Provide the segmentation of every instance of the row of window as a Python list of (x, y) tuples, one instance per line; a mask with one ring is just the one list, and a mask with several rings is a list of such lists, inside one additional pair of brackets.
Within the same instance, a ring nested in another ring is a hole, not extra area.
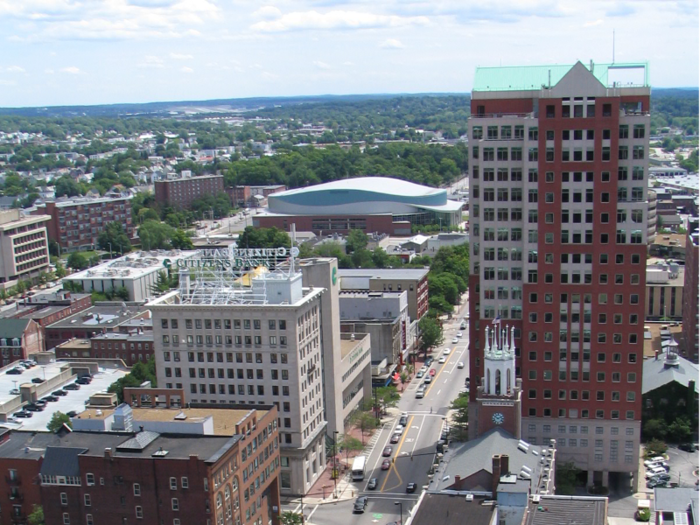
[[(251, 319), (222, 319), (185, 319), (185, 329), (190, 330), (213, 329), (217, 330), (224, 329), (230, 330), (231, 329), (260, 330), (262, 326), (262, 321), (257, 319), (249, 320)], [(287, 327), (286, 320), (268, 320), (268, 330), (280, 330), (284, 331)], [(166, 329), (179, 329), (179, 324), (178, 319), (171, 319), (163, 318), (161, 321), (161, 328)]]
[[(544, 362), (551, 362), (553, 358), (553, 352), (549, 351), (541, 352)], [(628, 363), (633, 364), (637, 363), (637, 353), (629, 353), (627, 357)], [(533, 362), (538, 360), (538, 351), (530, 351), (528, 355), (529, 361)], [(617, 352), (613, 354), (612, 363), (622, 363), (622, 354)], [(590, 361), (590, 350), (584, 349), (583, 354), (585, 363)], [(620, 382), (621, 375), (617, 372), (613, 372), (611, 377), (614, 382)], [(566, 381), (566, 371), (560, 369), (559, 374), (559, 381)], [(567, 352), (565, 348), (560, 351), (560, 361), (566, 361)], [(636, 382), (636, 375), (627, 375), (628, 382)], [(590, 380), (589, 372), (584, 371), (583, 380), (586, 381)], [(603, 376), (597, 375), (598, 383), (604, 381), (605, 373), (601, 372)], [(598, 362), (606, 362), (600, 360), (601, 353), (598, 353)], [(579, 353), (572, 350), (572, 356)]]
[[(578, 330), (560, 330), (558, 341), (562, 343), (569, 342), (576, 343), (580, 342), (587, 343), (591, 342), (591, 330), (583, 330), (583, 338)], [(543, 333), (543, 342), (548, 343), (554, 342), (554, 333), (549, 331)], [(613, 333), (612, 340), (613, 344), (623, 344), (623, 333)], [(602, 332), (597, 334), (597, 343), (602, 344), (607, 343), (607, 333)], [(538, 332), (531, 330), (528, 334), (528, 342), (538, 342)], [(637, 333), (630, 333), (628, 336), (628, 344), (637, 344), (639, 340)], [(510, 315), (512, 319), (520, 319), (522, 314), (519, 312), (520, 317)], [(483, 309), (486, 313), (487, 308)]]
[[(230, 346), (234, 345), (239, 346), (244, 345), (249, 346), (254, 345), (259, 346), (263, 344), (262, 336), (253, 336), (247, 335), (243, 336), (237, 335), (233, 336), (229, 335), (222, 336), (218, 335), (213, 336), (209, 335), (204, 336), (200, 335), (193, 336), (188, 334), (182, 342), (190, 346), (204, 346), (223, 345)], [(288, 342), (287, 336), (269, 336), (267, 343), (270, 346), (286, 346)], [(171, 341), (171, 336), (163, 334), (161, 342), (165, 345), (169, 345)], [(173, 346), (179, 346), (179, 339), (177, 335), (173, 335), (172, 340)]]
[[(591, 419), (591, 412), (587, 409), (577, 410), (579, 409), (569, 409), (567, 414), (567, 410), (563, 408), (559, 408), (556, 412), (558, 418), (585, 419)], [(547, 407), (540, 409), (536, 407), (532, 407), (528, 409), (528, 417), (553, 417), (554, 413), (551, 408)], [(621, 412), (618, 410), (610, 410), (607, 414), (607, 418), (617, 420), (621, 419)], [(596, 409), (594, 412), (594, 419), (606, 419), (606, 411), (603, 409)], [(624, 413), (624, 419), (629, 420), (635, 420), (635, 410), (626, 410)], [(544, 443), (548, 443), (549, 437)]]
[[(574, 401), (579, 400), (579, 391), (575, 390), (570, 390), (560, 389), (558, 392), (557, 399), (563, 401), (568, 399)], [(621, 393), (618, 391), (611, 391), (610, 400), (614, 402), (621, 402)], [(553, 399), (553, 394), (551, 389), (542, 389), (541, 394), (543, 399)], [(596, 391), (595, 400), (601, 402), (606, 400), (606, 391)], [(626, 394), (626, 402), (636, 402), (636, 392), (632, 391), (628, 391)], [(580, 392), (580, 400), (585, 401), (591, 400), (590, 391), (585, 390)], [(528, 389), (528, 399), (537, 399), (538, 395), (538, 389)]]
[[(254, 363), (263, 364), (263, 354), (247, 352), (245, 353), (239, 352), (235, 353), (229, 352), (187, 352), (187, 361), (191, 363), (196, 362), (205, 362), (205, 357), (207, 362), (213, 363), (214, 362), (223, 363), (225, 357), (225, 362), (230, 363), (234, 363), (234, 355), (236, 363), (243, 363), (245, 358), (245, 363)], [(283, 353), (279, 354), (275, 353), (269, 353), (269, 364), (278, 364), (278, 359), (281, 364), (288, 364), (288, 353)], [(169, 352), (171, 351), (163, 351), (163, 361), (170, 362), (172, 357), (173, 362), (181, 362), (180, 351)]]
[[(522, 168), (484, 168), (482, 171), (482, 179), (486, 182), (522, 182)], [(560, 173), (560, 182), (569, 183), (594, 182), (594, 172), (574, 172), (564, 171)], [(644, 167), (640, 166), (633, 166), (631, 180), (642, 181), (645, 179)], [(617, 181), (627, 181), (629, 178), (629, 170), (628, 166), (618, 166)], [(537, 183), (539, 179), (537, 168), (530, 168), (528, 171), (528, 182), (533, 183)], [(547, 171), (545, 174), (545, 183), (554, 183), (557, 177), (555, 171)], [(600, 182), (610, 182), (611, 178), (609, 171), (601, 171), (600, 176)], [(479, 179), (479, 165), (474, 165), (472, 172), (472, 178)], [(474, 186), (472, 192), (473, 197), (478, 198), (478, 186)]]
[[(189, 378), (208, 378), (212, 379), (217, 378), (222, 379), (226, 378), (231, 379), (265, 380), (265, 375), (262, 369), (245, 369), (201, 368), (189, 368)], [(269, 378), (276, 381), (280, 379), (284, 381), (289, 380), (289, 371), (286, 369), (279, 370), (275, 369), (270, 370)], [(182, 368), (177, 368), (164, 367), (166, 377), (182, 377)]]

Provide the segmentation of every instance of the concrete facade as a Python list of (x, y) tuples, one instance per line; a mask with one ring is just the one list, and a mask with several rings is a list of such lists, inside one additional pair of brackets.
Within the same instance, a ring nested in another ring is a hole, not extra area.
[(698, 231), (698, 218), (691, 218), (689, 222), (686, 244), (686, 252), (683, 300), (683, 342), (682, 355), (694, 362), (697, 363), (700, 346), (699, 301), (699, 275), (700, 255), (699, 251), (700, 239)]
[(30, 215), (25, 217), (21, 216), (20, 210), (0, 211), (0, 288), (8, 289), (20, 280), (31, 280), (35, 278), (42, 272), (48, 272), (49, 267), (48, 237), (46, 224), (51, 218), (47, 215)]

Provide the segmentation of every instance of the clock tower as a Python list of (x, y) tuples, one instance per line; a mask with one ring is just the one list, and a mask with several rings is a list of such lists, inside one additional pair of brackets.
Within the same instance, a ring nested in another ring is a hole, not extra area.
[(485, 332), (484, 361), (484, 373), (477, 391), (476, 402), (470, 406), (469, 431), (469, 438), (473, 439), (496, 427), (501, 427), (519, 440), (521, 436), (521, 379), (516, 379), (515, 372), (515, 348), (514, 327), (501, 327), (499, 323), (492, 327), (486, 327)]

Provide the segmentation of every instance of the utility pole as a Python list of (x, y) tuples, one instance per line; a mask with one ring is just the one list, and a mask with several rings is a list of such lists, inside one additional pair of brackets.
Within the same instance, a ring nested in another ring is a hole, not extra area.
[(333, 435), (333, 468), (332, 475), (334, 482), (334, 499), (337, 499), (337, 470), (336, 466), (337, 462), (337, 444), (336, 437), (339, 432), (334, 430)]

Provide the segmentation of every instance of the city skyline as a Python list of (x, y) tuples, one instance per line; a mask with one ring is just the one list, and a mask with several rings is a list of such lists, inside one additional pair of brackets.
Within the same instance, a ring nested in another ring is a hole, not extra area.
[(653, 87), (694, 87), (698, 85), (698, 5), (693, 2), (554, 2), (546, 0), (500, 1), (484, 6), (468, 6), (456, 1), (420, 2), (315, 1), (256, 3), (239, 0), (117, 0), (106, 2), (79, 0), (28, 0), (20, 3), (0, 0), (0, 27), (4, 36), (4, 55), (0, 62), (0, 97), (6, 107), (124, 103), (251, 97), (381, 93), (470, 92), (476, 66), (589, 63), (611, 63), (615, 31), (615, 62), (649, 61)]

